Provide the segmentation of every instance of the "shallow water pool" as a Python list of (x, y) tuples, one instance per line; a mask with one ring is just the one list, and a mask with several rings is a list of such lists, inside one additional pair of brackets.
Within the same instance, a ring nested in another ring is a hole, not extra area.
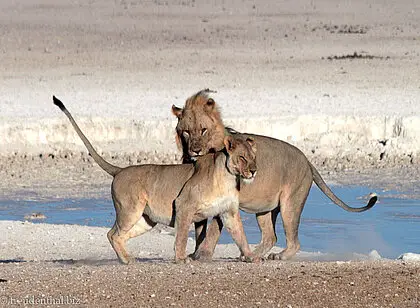
[[(379, 196), (379, 200), (373, 208), (365, 212), (359, 213), (353, 213), (347, 212), (337, 206), (326, 197), (317, 187), (313, 186), (305, 206), (302, 216), (299, 231), (299, 236), (302, 251), (346, 253), (353, 252), (366, 254), (375, 249), (384, 257), (395, 258), (405, 252), (420, 252), (420, 200), (399, 198), (398, 194), (394, 192), (384, 192), (376, 191)], [(372, 190), (365, 187), (331, 187), (335, 194), (352, 207), (362, 207), (369, 201), (367, 197)], [(251, 243), (257, 243), (261, 237), (254, 215), (244, 214), (246, 232)], [(276, 226), (279, 246), (285, 246), (285, 240), (281, 220), (279, 215)]]
[[(371, 210), (361, 213), (350, 213), (343, 210), (331, 202), (317, 187), (313, 186), (304, 209), (299, 230), (299, 236), (302, 250), (310, 252), (341, 253), (367, 253), (374, 249), (378, 251), (383, 257), (395, 258), (400, 254), (406, 252), (420, 252), (420, 199), (403, 199), (395, 192), (384, 192), (376, 191), (379, 196), (379, 202)], [(39, 222), (59, 224), (72, 224), (111, 227), (116, 217), (112, 203), (110, 199), (79, 199), (41, 200), (0, 200), (0, 220), (24, 220), (24, 216), (36, 212), (42, 212), (47, 218)], [(366, 187), (339, 187), (333, 186), (331, 190), (350, 206), (357, 207), (364, 206), (367, 201), (365, 197), (373, 190)], [(245, 229), (249, 242), (253, 244), (258, 243), (260, 239), (260, 232), (254, 215), (241, 212)], [(276, 227), (278, 238), (278, 245), (283, 247), (285, 243), (281, 219), (279, 214)], [(233, 243), (230, 235), (224, 231), (219, 243)]]

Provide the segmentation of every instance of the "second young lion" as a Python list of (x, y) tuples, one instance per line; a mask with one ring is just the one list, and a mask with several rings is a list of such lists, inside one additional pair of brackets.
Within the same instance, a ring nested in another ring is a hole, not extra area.
[(256, 172), (256, 148), (252, 138), (237, 138), (228, 136), (224, 139), (225, 151), (199, 157), (195, 164), (171, 165), (140, 165), (121, 168), (113, 165), (104, 160), (96, 151), (78, 126), (69, 112), (61, 101), (53, 96), (53, 101), (65, 114), (68, 118), (95, 161), (103, 170), (114, 177), (111, 190), (113, 200), (116, 213), (116, 221), (107, 236), (120, 261), (126, 264), (133, 261), (125, 246), (128, 239), (141, 235), (150, 230), (158, 223), (176, 227), (175, 254), (175, 261), (183, 263), (186, 259), (186, 246), (189, 226), (193, 221), (197, 222), (219, 214), (246, 261), (259, 261), (251, 253), (243, 228), (239, 213), (239, 191), (242, 179), (252, 180)]
[[(177, 117), (178, 121), (176, 129), (178, 143), (182, 148), (184, 162), (191, 161), (202, 155), (220, 150), (223, 146), (224, 135), (229, 134), (245, 138), (252, 137), (258, 145), (258, 174), (252, 184), (244, 186), (240, 193), (240, 209), (247, 212), (256, 214), (258, 224), (262, 233), (261, 242), (254, 251), (254, 255), (263, 256), (273, 247), (277, 240), (275, 229), (277, 216), (280, 212), (286, 239), (286, 247), (281, 253), (269, 255), (269, 258), (286, 260), (294, 256), (300, 248), (298, 237), (298, 229), (303, 208), (313, 182), (317, 185), (326, 196), (337, 205), (349, 212), (363, 212), (373, 207), (377, 200), (377, 195), (372, 196), (364, 207), (356, 208), (350, 207), (337, 197), (326, 184), (319, 173), (300, 150), (292, 145), (280, 140), (260, 135), (239, 133), (225, 127), (216, 102), (208, 95), (211, 91), (207, 89), (199, 92), (187, 99), (184, 108), (172, 107), (173, 114)], [(206, 238), (193, 257), (197, 259), (210, 259), (220, 234), (222, 223), (214, 219), (208, 230)], [(201, 223), (199, 229), (204, 229), (205, 224)], [(187, 131), (187, 136), (183, 133)]]

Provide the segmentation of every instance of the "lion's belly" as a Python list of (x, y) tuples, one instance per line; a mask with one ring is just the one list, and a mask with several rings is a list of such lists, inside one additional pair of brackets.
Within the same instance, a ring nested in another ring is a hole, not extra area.
[(268, 190), (260, 189), (257, 185), (253, 187), (254, 183), (244, 186), (246, 185), (241, 185), (241, 190), (239, 196), (239, 208), (244, 211), (250, 213), (259, 213), (273, 210), (275, 208), (279, 205), (279, 190)]
[(175, 185), (172, 187), (165, 187), (165, 189), (159, 190), (155, 190), (149, 194), (149, 197), (147, 201), (147, 205), (144, 211), (147, 216), (154, 222), (170, 226), (172, 226), (173, 221), (174, 217), (174, 212), (173, 203), (179, 193), (181, 189)]
[(151, 204), (153, 205), (148, 205), (145, 207), (144, 214), (146, 214), (153, 222), (158, 223), (169, 226), (172, 226), (171, 222), (173, 222), (173, 215), (174, 215), (172, 206), (171, 202), (166, 204), (159, 204), (158, 206)]
[(239, 205), (237, 197), (229, 196), (225, 196), (219, 197), (213, 200), (206, 202), (201, 205), (199, 210), (194, 217), (194, 221), (197, 222), (207, 218), (219, 215), (233, 209), (237, 209)]
[(241, 203), (239, 208), (243, 211), (249, 213), (254, 214), (271, 211), (271, 210), (275, 209), (278, 205), (279, 204), (266, 204), (260, 203), (256, 204), (252, 203)]

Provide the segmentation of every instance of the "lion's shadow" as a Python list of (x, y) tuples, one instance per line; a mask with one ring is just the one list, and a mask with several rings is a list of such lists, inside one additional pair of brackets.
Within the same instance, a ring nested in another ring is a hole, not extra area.
[[(45, 263), (49, 263), (65, 265), (81, 265), (79, 266), (86, 265), (98, 266), (107, 265), (115, 265), (122, 264), (116, 259), (78, 259), (80, 260), (74, 259), (55, 259), (53, 260), (44, 260), (40, 262)], [(172, 261), (167, 259), (159, 258), (136, 258), (136, 263), (169, 263)], [(33, 263), (39, 261), (28, 260), (24, 260), (19, 258), (17, 259), (8, 259), (0, 260), (0, 264), (24, 263)]]

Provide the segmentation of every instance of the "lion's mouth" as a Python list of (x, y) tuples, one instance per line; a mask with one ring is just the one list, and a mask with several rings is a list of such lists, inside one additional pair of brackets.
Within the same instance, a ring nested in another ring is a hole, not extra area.
[(249, 184), (253, 182), (255, 178), (256, 172), (255, 173), (249, 172), (247, 175), (243, 174), (241, 175), (242, 179), (243, 182), (247, 184)]
[(249, 177), (247, 178), (243, 177), (242, 180), (245, 184), (250, 184), (254, 181), (254, 177), (252, 176), (253, 177)]
[(207, 153), (211, 154), (215, 154), (217, 152), (215, 148), (211, 148), (207, 151), (209, 152), (202, 151), (204, 150), (200, 150), (197, 152), (198, 151), (193, 151), (191, 150), (188, 152), (190, 157), (193, 158), (193, 157), (197, 158), (198, 157), (203, 156)]
[(200, 152), (189, 152), (189, 156), (192, 158), (196, 158), (204, 155), (203, 151), (198, 151)]

